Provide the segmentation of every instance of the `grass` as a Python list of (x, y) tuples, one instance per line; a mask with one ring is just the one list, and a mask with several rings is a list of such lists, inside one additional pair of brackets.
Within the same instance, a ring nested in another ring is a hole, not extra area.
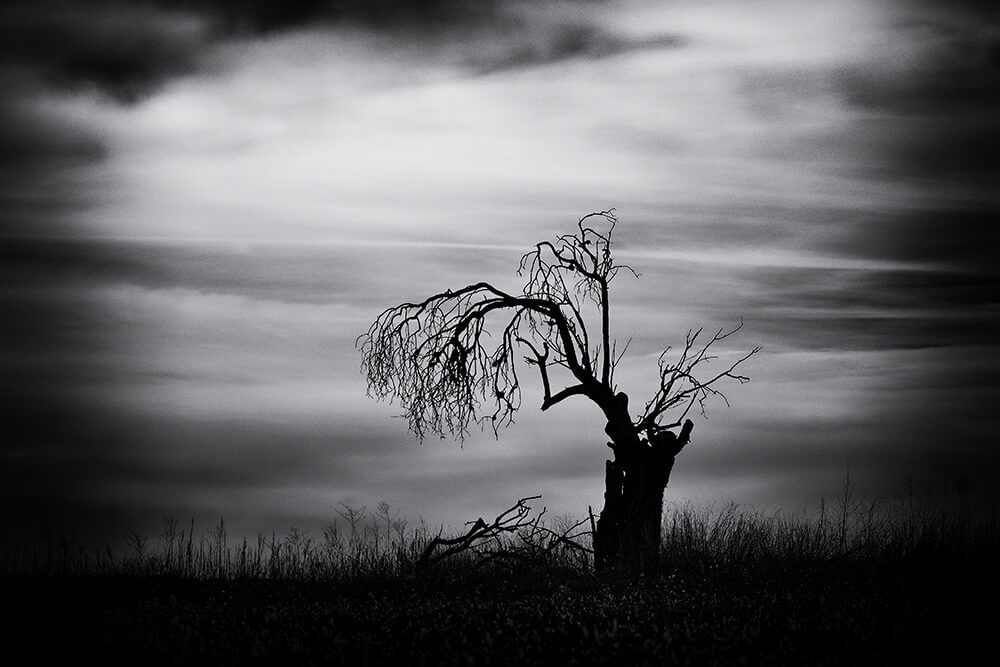
[[(8, 630), (39, 658), (91, 657), (134, 664), (403, 664), (424, 665), (475, 664), (918, 664), (971, 659), (990, 637), (996, 618), (990, 611), (1000, 588), (995, 566), (1000, 536), (995, 515), (958, 493), (933, 499), (911, 494), (889, 500), (856, 499), (848, 480), (841, 497), (810, 515), (760, 512), (734, 505), (701, 508), (685, 503), (664, 508), (663, 575), (639, 582), (602, 580), (594, 575), (580, 550), (562, 547), (533, 549), (531, 559), (485, 561), (469, 551), (422, 570), (415, 567), (424, 546), (437, 534), (423, 525), (413, 527), (384, 503), (373, 513), (349, 507), (317, 537), (295, 530), (231, 544), (224, 520), (206, 532), (167, 518), (158, 537), (131, 536), (125, 552), (87, 550), (65, 542), (8, 555), (4, 580), (7, 609), (18, 612)], [(556, 535), (575, 521), (549, 521)]]

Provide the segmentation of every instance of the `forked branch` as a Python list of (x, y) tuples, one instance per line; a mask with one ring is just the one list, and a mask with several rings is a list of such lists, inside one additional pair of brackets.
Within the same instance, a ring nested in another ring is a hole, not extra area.
[[(680, 426), (692, 408), (697, 405), (702, 416), (706, 416), (706, 401), (712, 397), (720, 398), (728, 407), (729, 402), (726, 396), (717, 386), (724, 380), (733, 380), (740, 384), (748, 383), (750, 378), (736, 371), (741, 365), (761, 350), (759, 346), (742, 355), (730, 364), (699, 379), (696, 374), (703, 367), (720, 358), (711, 351), (713, 346), (735, 334), (743, 328), (742, 320), (737, 327), (728, 331), (720, 329), (702, 346), (698, 342), (704, 329), (689, 331), (686, 337), (685, 344), (674, 362), (668, 358), (672, 348), (668, 348), (658, 357), (659, 386), (651, 399), (647, 402), (643, 413), (636, 425), (638, 430), (651, 433)], [(661, 417), (668, 411), (679, 407), (684, 409), (676, 420), (665, 424), (660, 423)]]
[[(466, 533), (455, 538), (442, 538), (440, 533), (427, 544), (416, 564), (418, 569), (426, 567), (458, 553), (469, 550), (478, 543), (488, 540), (496, 539), (503, 534), (515, 533), (519, 530), (532, 524), (530, 517), (531, 509), (527, 501), (539, 499), (539, 495), (519, 499), (516, 504), (501, 513), (488, 525), (480, 516), (476, 521), (467, 523), (470, 527)], [(438, 547), (444, 547), (439, 552)]]

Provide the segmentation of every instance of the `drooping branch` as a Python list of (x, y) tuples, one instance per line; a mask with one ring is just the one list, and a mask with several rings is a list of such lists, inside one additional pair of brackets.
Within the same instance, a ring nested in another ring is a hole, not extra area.
[[(539, 364), (543, 371), (552, 363), (565, 367), (581, 383), (593, 380), (589, 372), (581, 365), (571, 325), (557, 303), (544, 297), (510, 295), (486, 283), (477, 283), (455, 291), (449, 290), (432, 296), (419, 303), (407, 303), (385, 310), (357, 341), (362, 353), (362, 369), (368, 379), (369, 394), (381, 399), (398, 399), (413, 431), (421, 439), (428, 433), (465, 438), (472, 423), (490, 424), (496, 434), (500, 427), (510, 424), (522, 400), (515, 353), (516, 346), (525, 342), (542, 345), (546, 351)], [(491, 345), (487, 322), (489, 315), (502, 312), (507, 318), (497, 344)]]
[[(531, 353), (523, 358), (538, 369), (543, 385), (543, 411), (576, 395), (606, 396), (614, 364), (608, 321), (608, 284), (623, 266), (611, 260), (611, 237), (617, 221), (612, 210), (581, 217), (576, 232), (537, 244), (535, 250), (522, 256), (518, 273), (527, 279), (521, 294), (511, 294), (484, 282), (435, 294), (418, 303), (406, 303), (383, 311), (357, 343), (362, 353), (362, 369), (368, 380), (369, 396), (399, 401), (411, 428), (421, 440), (428, 432), (464, 439), (473, 423), (497, 429), (510, 424), (522, 401), (515, 354), (519, 348)], [(600, 341), (592, 347), (587, 311), (597, 308), (601, 323)], [(553, 388), (553, 369), (570, 376), (563, 389)], [(597, 229), (596, 222), (603, 221), (607, 230)], [(595, 359), (603, 359), (596, 370)]]

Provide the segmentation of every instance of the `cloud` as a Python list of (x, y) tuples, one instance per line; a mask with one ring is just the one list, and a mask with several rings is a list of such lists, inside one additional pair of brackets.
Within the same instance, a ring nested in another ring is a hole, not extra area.
[(618, 379), (637, 405), (652, 385), (652, 360), (690, 327), (747, 325), (724, 356), (761, 343), (766, 350), (748, 369), (753, 384), (729, 392), (734, 407), (713, 406), (675, 472), (669, 496), (775, 503), (815, 502), (841, 483), (844, 458), (871, 490), (889, 490), (897, 477), (947, 464), (985, 475), (994, 468), (996, 320), (995, 195), (989, 187), (995, 122), (990, 28), (948, 12), (910, 8), (892, 12), (834, 2), (752, 4), (634, 3), (626, 13), (611, 3), (492, 4), (482, 12), (451, 3), (386, 3), (331, 10), (296, 4), (288, 18), (264, 16), (276, 3), (225, 3), (230, 18), (103, 3), (91, 19), (61, 3), (47, 18), (25, 3), (7, 11), (7, 35), (20, 26), (39, 39), (9, 41), (0, 73), (12, 93), (2, 102), (3, 242), (0, 257), (4, 419), (3, 492), (11, 523), (24, 529), (65, 516), (101, 536), (156, 524), (163, 513), (239, 519), (249, 533), (305, 518), (318, 526), (341, 502), (371, 505), (380, 498), (445, 522), (487, 515), (522, 495), (542, 492), (554, 512), (600, 503), (604, 443), (599, 414), (580, 401), (540, 415), (537, 395), (527, 395), (518, 424), (500, 435), (474, 433), (462, 450), (449, 441), (416, 445), (390, 407), (366, 400), (353, 340), (383, 307), (483, 278), (517, 291), (517, 257), (534, 242), (567, 231), (581, 213), (617, 205), (621, 256), (644, 275), (616, 280), (613, 327), (620, 340), (635, 337)]
[(95, 91), (118, 103), (133, 104), (156, 93), (175, 78), (210, 69), (218, 46), (233, 41), (250, 42), (292, 30), (315, 30), (334, 38), (335, 31), (381, 33), (381, 40), (391, 48), (418, 48), (422, 58), (460, 66), (476, 74), (546, 64), (571, 58), (607, 57), (633, 49), (658, 48), (676, 45), (679, 40), (672, 36), (637, 37), (617, 34), (601, 23), (592, 3), (561, 3), (539, 8), (526, 3), (493, 1), (475, 3), (452, 0), (373, 0), (330, 3), (318, 0), (189, 3), (169, 0), (138, 4), (113, 0), (91, 3), (85, 8), (62, 2), (16, 0), (0, 12), (0, 63), (22, 76), (71, 92)]
[(94, 205), (101, 194), (87, 184), (89, 171), (107, 159), (107, 149), (99, 133), (88, 128), (66, 122), (56, 114), (47, 113), (36, 104), (22, 96), (16, 83), (11, 84), (0, 74), (0, 83), (8, 83), (8, 94), (0, 103), (0, 224), (0, 237), (43, 237), (70, 232), (74, 229), (73, 219), (79, 210)]
[(463, 56), (461, 64), (476, 73), (485, 74), (543, 66), (576, 59), (600, 59), (636, 51), (679, 48), (685, 42), (680, 36), (669, 34), (642, 36), (620, 34), (597, 22), (593, 16), (580, 16), (568, 21), (555, 20), (551, 14), (537, 12), (511, 18), (498, 34), (496, 26), (492, 26), (473, 43), (477, 47)]
[(5, 8), (0, 16), (0, 34), (4, 46), (0, 58), (7, 68), (16, 68), (57, 87), (78, 90), (92, 87), (122, 102), (132, 102), (149, 94), (167, 79), (192, 71), (196, 67), (197, 57), (206, 44), (208, 25), (194, 16), (157, 11), (150, 6), (127, 3), (94, 3), (85, 8), (65, 3), (39, 2), (15, 2)]
[(4, 444), (0, 450), (3, 517), (15, 536), (20, 529), (34, 531), (49, 521), (62, 526), (74, 507), (97, 492), (98, 477), (92, 462), (106, 460), (108, 443), (114, 441), (120, 415), (106, 409), (99, 397), (120, 379), (114, 365), (105, 365), (106, 345), (115, 335), (106, 318), (110, 314), (84, 295), (9, 287), (0, 294), (0, 361), (3, 371), (0, 383), (0, 438)]
[[(335, 22), (357, 23), (373, 29), (427, 28), (454, 23), (464, 23), (491, 16), (496, 7), (505, 4), (502, 0), (338, 0), (252, 0), (234, 3), (229, 0), (210, 0), (193, 6), (222, 18), (231, 28), (267, 31), (284, 29), (310, 23)], [(181, 0), (157, 0), (156, 5), (169, 8), (193, 9), (192, 3)]]

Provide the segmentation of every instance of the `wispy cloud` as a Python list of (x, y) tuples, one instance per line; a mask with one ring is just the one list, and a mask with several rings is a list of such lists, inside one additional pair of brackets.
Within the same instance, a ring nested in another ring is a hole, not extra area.
[(749, 390), (733, 388), (731, 409), (712, 410), (676, 470), (670, 496), (800, 505), (840, 483), (846, 458), (870, 491), (891, 489), (900, 475), (946, 464), (983, 474), (998, 468), (989, 443), (996, 354), (996, 124), (995, 21), (985, 15), (913, 4), (767, 3), (545, 3), (348, 3), (339, 13), (301, 2), (282, 16), (277, 3), (251, 3), (253, 9), (179, 14), (173, 4), (102, 4), (91, 19), (61, 3), (49, 14), (23, 3), (2, 13), (6, 40), (0, 76), (12, 93), (0, 103), (3, 186), (0, 311), (7, 432), (2, 453), (6, 506), (37, 506), (37, 517), (79, 512), (81, 525), (104, 531), (178, 512), (243, 516), (248, 527), (299, 516), (317, 522), (341, 502), (364, 504), (384, 498), (437, 521), (460, 521), (527, 493), (544, 492), (554, 512), (600, 503), (603, 441), (599, 416), (580, 402), (540, 415), (530, 393), (518, 424), (501, 436), (475, 435), (466, 443), (413, 443), (392, 408), (366, 400), (353, 340), (383, 307), (484, 278), (516, 291), (516, 260), (533, 242), (566, 231), (581, 213), (617, 205), (621, 257), (643, 275), (615, 283), (614, 334), (635, 339), (618, 378), (637, 404), (651, 384), (652, 358), (691, 327), (747, 325), (735, 347), (764, 344)]

